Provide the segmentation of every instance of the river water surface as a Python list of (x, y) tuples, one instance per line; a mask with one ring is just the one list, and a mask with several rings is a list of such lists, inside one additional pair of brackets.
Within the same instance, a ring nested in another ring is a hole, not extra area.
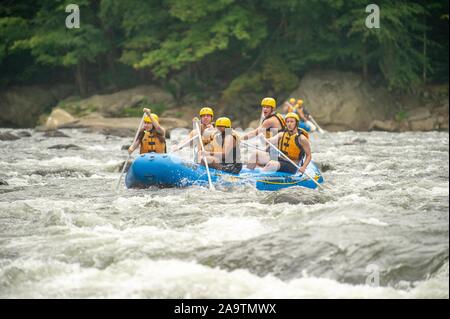
[[(132, 139), (88, 133), (81, 130), (62, 130), (69, 137), (49, 138), (30, 130), (31, 136), (15, 141), (0, 141), (0, 185), (0, 210), (0, 298), (449, 298), (449, 133), (329, 133), (312, 136), (313, 158), (323, 170), (327, 190), (289, 189), (273, 193), (260, 192), (249, 186), (211, 191), (205, 188), (127, 190), (122, 182), (119, 195), (114, 190), (121, 164), (128, 154), (120, 148)], [(54, 149), (50, 146), (74, 144), (80, 148)]]

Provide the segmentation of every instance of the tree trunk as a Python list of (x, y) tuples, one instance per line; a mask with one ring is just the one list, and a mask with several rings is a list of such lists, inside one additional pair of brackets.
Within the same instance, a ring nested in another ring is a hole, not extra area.
[(75, 77), (76, 77), (76, 81), (79, 91), (81, 97), (86, 97), (88, 93), (86, 75), (85, 64), (82, 60), (77, 64), (76, 68), (76, 72)]
[(424, 18), (424, 22), (423, 41), (423, 73), (422, 75), (423, 79), (423, 83), (426, 84), (427, 80), (427, 42), (426, 23), (426, 18)]
[(367, 81), (368, 79), (368, 63), (367, 52), (367, 48), (366, 43), (363, 43), (362, 61), (362, 74), (364, 81)]

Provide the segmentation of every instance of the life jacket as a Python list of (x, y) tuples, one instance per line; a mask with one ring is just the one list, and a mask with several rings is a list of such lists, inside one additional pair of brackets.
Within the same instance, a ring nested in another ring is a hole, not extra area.
[[(205, 127), (202, 123), (201, 127), (202, 141), (204, 146), (205, 146), (211, 143), (214, 137), (214, 130), (215, 128), (214, 124), (211, 124), (212, 127), (210, 128)], [(212, 131), (208, 134), (205, 134), (205, 130), (206, 132), (207, 130), (211, 130)]]
[[(213, 152), (223, 152), (226, 134), (226, 132), (221, 133), (219, 130), (214, 136), (214, 137), (211, 144), (213, 148)], [(232, 151), (231, 151), (233, 155), (233, 162), (231, 163), (235, 163), (240, 162), (241, 157), (240, 150), (240, 138), (238, 134), (233, 130), (232, 129), (231, 134), (235, 141), (234, 146)], [(225, 154), (223, 154), (222, 159), (222, 163), (227, 164), (232, 164), (230, 163), (225, 163), (226, 159), (227, 159)]]
[(153, 152), (158, 153), (166, 153), (166, 144), (165, 137), (158, 134), (156, 130), (152, 129), (151, 131), (144, 131), (144, 135), (141, 141), (140, 154), (144, 154)]
[[(284, 118), (280, 113), (276, 112), (277, 113), (273, 113), (264, 119), (263, 123), (267, 120), (273, 117), (276, 117), (278, 120), (281, 126), (281, 129), (277, 133), (282, 132), (286, 130), (286, 123)], [(272, 137), (272, 134), (271, 129), (274, 129), (272, 128), (268, 128), (270, 129), (266, 129), (265, 136), (268, 139)]]
[(282, 138), (278, 142), (278, 147), (280, 151), (284, 153), (287, 157), (296, 163), (302, 162), (305, 155), (305, 151), (299, 142), (299, 136), (304, 135), (309, 141), (309, 135), (304, 129), (299, 129), (298, 133), (293, 134), (287, 131), (283, 133)]

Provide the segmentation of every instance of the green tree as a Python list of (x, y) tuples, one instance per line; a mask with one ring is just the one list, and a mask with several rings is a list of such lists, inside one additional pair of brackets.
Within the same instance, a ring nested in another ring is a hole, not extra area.
[(61, 66), (72, 70), (75, 76), (75, 81), (79, 89), (81, 96), (86, 96), (88, 92), (87, 71), (90, 63), (94, 63), (99, 54), (105, 52), (108, 48), (107, 42), (101, 29), (99, 28), (95, 13), (95, 7), (92, 7), (92, 3), (87, 0), (77, 1), (81, 12), (81, 27), (78, 29), (70, 29), (66, 28), (65, 21), (67, 14), (65, 11), (66, 6), (71, 1), (55, 1), (45, 0), (31, 23), (34, 31), (32, 36), (24, 40), (16, 41), (15, 48), (28, 48), (36, 58), (37, 62), (49, 66)]

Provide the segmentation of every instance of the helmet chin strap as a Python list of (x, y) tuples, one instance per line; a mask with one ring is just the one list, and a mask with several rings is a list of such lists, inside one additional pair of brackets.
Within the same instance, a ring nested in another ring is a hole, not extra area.
[(289, 133), (291, 133), (295, 131), (298, 127), (298, 122), (296, 122), (296, 126), (291, 130), (288, 128)]

